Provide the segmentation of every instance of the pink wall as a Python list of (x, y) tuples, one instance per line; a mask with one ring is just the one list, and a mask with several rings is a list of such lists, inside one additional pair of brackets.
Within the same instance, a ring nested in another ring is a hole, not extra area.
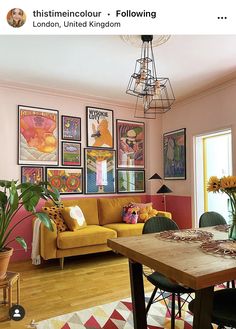
[[(171, 189), (175, 195), (191, 198), (191, 210), (188, 208), (193, 213), (187, 217), (192, 217), (193, 227), (198, 222), (198, 218), (195, 218), (194, 205), (194, 149), (193, 145), (195, 136), (228, 128), (232, 128), (233, 154), (233, 172), (236, 173), (236, 159), (234, 155), (236, 154), (236, 145), (235, 141), (236, 135), (236, 107), (236, 80), (232, 80), (227, 83), (218, 86), (196, 96), (179, 103), (173, 106), (172, 110), (166, 113), (163, 117), (163, 133), (181, 128), (186, 128), (186, 152), (187, 174), (187, 180), (168, 180), (167, 184)], [(174, 209), (178, 212), (177, 204), (170, 209)]]
[[(20, 167), (17, 163), (17, 147), (18, 143), (17, 122), (17, 107), (19, 104), (32, 106), (55, 109), (59, 110), (59, 115), (68, 115), (81, 117), (82, 126), (81, 129), (81, 142), (82, 150), (86, 145), (86, 135), (85, 106), (92, 106), (111, 109), (114, 111), (114, 126), (116, 118), (137, 121), (146, 121), (139, 119), (134, 119), (134, 112), (135, 100), (132, 108), (122, 104), (118, 104), (109, 99), (103, 101), (92, 98), (83, 98), (40, 90), (31, 90), (22, 88), (18, 86), (0, 86), (1, 109), (1, 121), (2, 123), (0, 132), (1, 148), (1, 154), (6, 155), (1, 159), (0, 166), (0, 179), (5, 179), (9, 180), (13, 179), (20, 180)], [(162, 124), (161, 120), (147, 120), (145, 125), (146, 131), (146, 150), (145, 148), (146, 162), (145, 166), (146, 172), (146, 177), (148, 177), (156, 171), (160, 172), (162, 170), (161, 163), (161, 144)], [(15, 249), (13, 259), (23, 259), (28, 258), (31, 253), (32, 229), (31, 221), (25, 221), (23, 224), (18, 226), (15, 235), (22, 235), (28, 243), (28, 251), (25, 253), (19, 244), (13, 243)], [(147, 193), (151, 193), (151, 186), (147, 183)], [(148, 156), (151, 152), (153, 161), (149, 161)], [(114, 130), (114, 141), (116, 146), (116, 135)], [(83, 163), (83, 151), (82, 153), (82, 165)], [(61, 152), (60, 146), (58, 151)], [(61, 131), (58, 135), (61, 136)]]
[[(187, 138), (186, 142), (187, 150), (187, 180), (168, 180), (165, 184), (173, 190), (172, 194), (166, 196), (167, 206), (167, 210), (172, 212), (173, 217), (181, 228), (187, 227), (191, 227), (191, 223), (195, 224), (193, 199), (194, 187), (193, 137), (197, 135), (225, 128), (231, 127), (233, 134), (233, 155), (236, 151), (235, 134), (236, 117), (235, 115), (236, 93), (236, 80), (213, 89), (173, 106), (172, 110), (154, 120), (147, 120), (146, 125), (146, 179), (156, 172), (163, 176), (162, 141), (162, 134), (166, 132), (181, 128), (186, 128)], [(21, 88), (7, 87), (0, 87), (1, 107), (2, 105), (1, 118), (2, 125), (0, 133), (1, 147), (1, 152), (5, 155), (0, 163), (0, 179), (20, 179), (20, 166), (17, 165), (17, 105), (20, 104), (48, 108), (58, 109), (61, 116), (62, 115), (80, 116), (82, 120), (82, 148), (86, 146), (85, 106), (94, 106), (108, 108), (114, 110), (114, 120), (117, 119), (135, 120), (133, 116), (133, 109), (122, 104), (117, 104), (109, 100), (104, 101), (92, 99), (82, 99), (77, 97), (41, 91), (34, 91)], [(154, 202), (157, 209), (163, 209), (162, 197), (155, 194), (160, 185), (161, 181), (147, 181), (146, 185), (147, 199), (151, 199)], [(19, 246), (16, 247), (15, 256), (16, 259), (29, 257), (30, 252), (32, 232), (31, 222), (27, 222), (19, 228), (16, 234), (21, 233), (25, 237), (29, 244), (29, 252), (25, 254), (21, 251)], [(236, 160), (233, 156), (234, 161), (233, 166), (235, 173), (236, 165)], [(145, 121), (137, 119), (136, 121)]]

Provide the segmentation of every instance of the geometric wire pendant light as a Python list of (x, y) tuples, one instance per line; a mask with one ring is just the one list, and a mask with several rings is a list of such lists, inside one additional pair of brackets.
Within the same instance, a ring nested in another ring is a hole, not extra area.
[[(153, 35), (142, 35), (141, 38), (142, 42), (141, 53), (141, 57), (136, 60), (135, 68), (134, 72), (131, 76), (127, 88), (126, 93), (137, 97), (135, 111), (135, 117), (150, 118), (156, 118), (156, 114), (164, 113), (171, 109), (171, 106), (175, 100), (175, 98), (171, 84), (169, 79), (165, 78), (157, 77), (156, 68), (153, 51), (152, 43)], [(143, 112), (140, 114), (139, 108), (143, 108)]]

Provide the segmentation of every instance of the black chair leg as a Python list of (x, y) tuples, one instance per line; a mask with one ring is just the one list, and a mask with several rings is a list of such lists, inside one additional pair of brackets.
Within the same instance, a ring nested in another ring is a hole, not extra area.
[(228, 288), (230, 288), (230, 283), (231, 282), (227, 281), (226, 286)]
[(178, 310), (179, 316), (181, 319), (181, 302), (180, 295), (178, 292), (177, 296), (178, 302)]
[(158, 289), (159, 288), (155, 287), (149, 300), (148, 304), (146, 308), (146, 314), (147, 314), (153, 301), (155, 296)]
[(172, 293), (172, 300), (171, 315), (171, 329), (174, 329), (175, 327), (175, 293)]
[(232, 280), (231, 282), (232, 288), (235, 288), (235, 280)]

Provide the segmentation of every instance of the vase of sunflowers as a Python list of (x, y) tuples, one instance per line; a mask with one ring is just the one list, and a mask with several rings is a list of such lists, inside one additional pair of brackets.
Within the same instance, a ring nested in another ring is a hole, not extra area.
[(230, 211), (231, 225), (229, 229), (229, 239), (234, 240), (236, 240), (236, 176), (226, 176), (219, 178), (215, 176), (211, 176), (208, 182), (207, 190), (208, 192), (219, 193), (225, 193), (228, 195), (230, 203)]

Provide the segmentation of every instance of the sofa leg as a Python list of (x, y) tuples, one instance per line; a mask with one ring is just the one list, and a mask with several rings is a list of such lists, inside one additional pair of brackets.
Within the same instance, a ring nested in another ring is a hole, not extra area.
[(60, 258), (59, 259), (60, 263), (60, 267), (62, 271), (64, 267), (64, 257)]

